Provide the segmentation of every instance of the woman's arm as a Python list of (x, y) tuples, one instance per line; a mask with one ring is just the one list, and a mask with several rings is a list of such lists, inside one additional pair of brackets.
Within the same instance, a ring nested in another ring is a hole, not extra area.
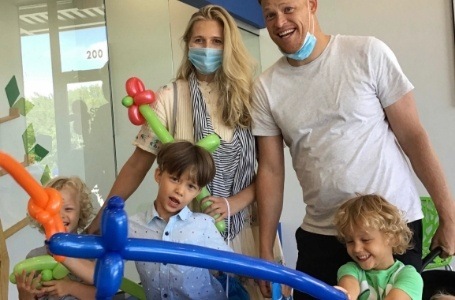
[[(154, 163), (156, 157), (155, 155), (140, 148), (137, 146), (134, 152), (124, 165), (116, 179), (108, 196), (107, 199), (115, 195), (121, 197), (126, 201), (139, 186)], [(107, 201), (105, 201), (104, 205), (99, 211), (92, 222), (86, 229), (86, 233), (91, 234), (98, 234), (100, 229), (101, 216)]]
[[(230, 208), (230, 214), (233, 215), (240, 211), (249, 205), (254, 201), (255, 184), (253, 183), (235, 195), (227, 198)], [(208, 207), (203, 212), (213, 217), (217, 214), (221, 214), (216, 220), (216, 222), (223, 220), (225, 218), (227, 218), (228, 212), (226, 201), (221, 197), (212, 196), (208, 196), (201, 201), (201, 205), (202, 204), (207, 201), (212, 201), (212, 205)]]

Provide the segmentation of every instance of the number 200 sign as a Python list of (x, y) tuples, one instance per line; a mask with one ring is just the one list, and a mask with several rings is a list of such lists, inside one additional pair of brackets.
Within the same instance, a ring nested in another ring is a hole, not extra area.
[(102, 49), (97, 49), (99, 50), (87, 50), (86, 53), (86, 59), (93, 59), (102, 58), (104, 55), (104, 53)]

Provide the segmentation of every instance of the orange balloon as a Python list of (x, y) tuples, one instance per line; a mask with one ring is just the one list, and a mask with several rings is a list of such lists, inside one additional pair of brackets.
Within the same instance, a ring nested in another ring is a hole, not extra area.
[(28, 204), (28, 211), (31, 217), (37, 220), (44, 227), (47, 239), (57, 232), (66, 232), (60, 215), (61, 201), (61, 196), (59, 192), (52, 188), (43, 188), (27, 171), (20, 163), (6, 153), (0, 152), (0, 167), (4, 168), (15, 180), (31, 197)]
[(54, 234), (60, 232), (65, 232), (66, 230), (63, 224), (60, 214), (62, 203), (61, 194), (56, 190), (52, 188), (46, 188), (44, 189), (48, 196), (49, 200), (47, 205), (45, 211), (51, 214), (52, 225), (50, 226), (49, 233), (46, 233), (48, 239)]
[(41, 204), (40, 206), (44, 206), (47, 202), (47, 196), (42, 186), (38, 184), (34, 178), (30, 175), (22, 165), (13, 158), (6, 153), (0, 152), (0, 166), (6, 170), (15, 180), (30, 196)]

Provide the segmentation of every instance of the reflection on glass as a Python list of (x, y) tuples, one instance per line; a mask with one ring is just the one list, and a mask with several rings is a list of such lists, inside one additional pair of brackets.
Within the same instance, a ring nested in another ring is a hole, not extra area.
[(100, 0), (90, 0), (34, 1), (32, 5), (19, 0), (17, 6), (20, 32), (21, 53), (24, 93), (26, 100), (34, 106), (26, 116), (26, 127), (31, 129), (28, 136), (34, 135), (37, 139), (29, 138), (24, 148), (31, 150), (37, 142), (44, 150), (42, 157), (33, 155), (34, 162), (42, 165), (44, 171), (47, 167), (50, 176), (59, 175), (80, 175), (91, 187), (98, 186), (101, 194), (106, 194), (115, 175), (111, 106), (108, 67), (108, 55), (105, 22), (104, 3)]
[(59, 37), (60, 41), (60, 47), (62, 72), (99, 69), (103, 67), (108, 60), (108, 55), (106, 37), (106, 32), (104, 27), (94, 27), (96, 28), (80, 29), (62, 32), (61, 32)]
[[(103, 1), (92, 0), (0, 0), (0, 88), (6, 92), (0, 93), (0, 151), (4, 151), (16, 158), (36, 180), (44, 184), (53, 175), (76, 175), (85, 180), (90, 187), (98, 186), (101, 194), (105, 195), (114, 179), (114, 158), (110, 93), (104, 93), (103, 89), (109, 91), (108, 62), (104, 9)], [(8, 276), (11, 267), (24, 259), (29, 250), (42, 245), (44, 237), (36, 230), (27, 226), (21, 230), (17, 227), (25, 217), (29, 195), (7, 174), (0, 169), (0, 219), (4, 230), (18, 228), (5, 242), (0, 234), (0, 299), (18, 299), (16, 286), (9, 283)], [(77, 133), (71, 120), (84, 120), (85, 116), (75, 108), (84, 105), (88, 108), (90, 124), (87, 137)], [(94, 133), (102, 137), (103, 152), (94, 147), (89, 150), (89, 145), (93, 145)], [(104, 119), (103, 126), (96, 126), (94, 121), (102, 106), (110, 108), (103, 111)], [(95, 156), (103, 156), (97, 163)]]

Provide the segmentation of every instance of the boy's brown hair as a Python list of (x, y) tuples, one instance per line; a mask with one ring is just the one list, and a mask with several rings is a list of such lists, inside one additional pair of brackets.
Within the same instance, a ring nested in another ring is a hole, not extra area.
[(380, 196), (375, 194), (360, 195), (345, 202), (338, 210), (335, 216), (334, 223), (338, 232), (338, 238), (344, 243), (347, 235), (353, 232), (359, 227), (366, 229), (377, 229), (393, 239), (392, 249), (394, 254), (403, 254), (406, 250), (410, 248), (410, 243), (412, 236), (412, 232), (408, 227), (400, 211), (393, 205)]
[(215, 177), (215, 164), (211, 154), (203, 148), (190, 142), (184, 141), (177, 141), (175, 142), (163, 144), (157, 156), (157, 161), (158, 167), (161, 172), (165, 171), (179, 177), (187, 170), (189, 170), (191, 179), (201, 188), (208, 184)]

